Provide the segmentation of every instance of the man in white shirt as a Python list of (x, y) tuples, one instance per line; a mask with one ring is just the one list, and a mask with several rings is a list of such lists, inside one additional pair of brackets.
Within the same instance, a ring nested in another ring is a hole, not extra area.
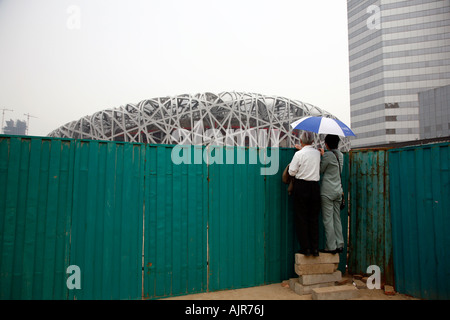
[(300, 246), (300, 253), (307, 255), (313, 254), (315, 256), (319, 255), (318, 247), (319, 245), (319, 215), (321, 203), (320, 202), (320, 188), (319, 184), (320, 176), (320, 166), (321, 156), (319, 151), (312, 147), (314, 140), (314, 133), (305, 131), (301, 135), (301, 150), (296, 152), (289, 166), (289, 174), (295, 177), (293, 197), (294, 201), (295, 221), (295, 226), (298, 239)]

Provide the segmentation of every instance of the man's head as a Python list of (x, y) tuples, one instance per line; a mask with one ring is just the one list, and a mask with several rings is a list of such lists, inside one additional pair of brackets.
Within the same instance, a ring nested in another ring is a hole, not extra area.
[(301, 144), (304, 145), (311, 145), (314, 141), (314, 134), (311, 132), (307, 131), (303, 131), (303, 132), (300, 137)]
[(325, 138), (325, 142), (327, 146), (330, 150), (337, 149), (340, 139), (337, 135), (328, 134)]

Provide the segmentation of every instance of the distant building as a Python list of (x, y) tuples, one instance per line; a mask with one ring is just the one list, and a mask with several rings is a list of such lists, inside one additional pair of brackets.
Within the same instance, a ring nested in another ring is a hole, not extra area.
[(438, 137), (445, 137), (450, 136), (450, 85), (429, 90), (419, 93), (419, 111), (420, 133), (421, 139), (426, 139)]
[(26, 121), (17, 120), (15, 121), (11, 119), (12, 120), (6, 121), (6, 125), (3, 129), (3, 133), (7, 135), (25, 135), (27, 126)]
[[(434, 0), (412, 0), (408, 1), (392, 0), (347, 0), (348, 20), (351, 116), (351, 127), (357, 138), (351, 140), (352, 147), (360, 147), (421, 139), (420, 117), (427, 116), (420, 114), (418, 93), (436, 88), (450, 85), (450, 1)], [(422, 129), (431, 133), (433, 124), (431, 122)], [(436, 125), (436, 135), (441, 125), (445, 127), (444, 123)], [(425, 93), (422, 97), (426, 101), (429, 97)]]

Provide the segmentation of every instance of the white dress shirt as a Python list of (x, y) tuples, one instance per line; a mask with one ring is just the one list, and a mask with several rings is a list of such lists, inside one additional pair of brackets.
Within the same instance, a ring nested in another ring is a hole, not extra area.
[(289, 166), (289, 174), (297, 179), (300, 179), (310, 181), (320, 181), (320, 165), (321, 157), (320, 152), (311, 146), (307, 145), (300, 150), (295, 153), (293, 158)]

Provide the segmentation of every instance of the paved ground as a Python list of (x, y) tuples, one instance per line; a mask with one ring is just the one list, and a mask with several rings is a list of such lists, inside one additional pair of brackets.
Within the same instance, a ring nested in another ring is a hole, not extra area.
[[(190, 295), (168, 298), (162, 300), (312, 300), (311, 295), (299, 295), (289, 288), (287, 284), (288, 282), (274, 284), (242, 289), (221, 291), (208, 293), (202, 293)], [(379, 289), (360, 289), (360, 297), (353, 300), (419, 300), (409, 296), (397, 293), (391, 296), (385, 294), (383, 290)], [(350, 284), (352, 278), (348, 276), (343, 276), (343, 279), (348, 279)]]

